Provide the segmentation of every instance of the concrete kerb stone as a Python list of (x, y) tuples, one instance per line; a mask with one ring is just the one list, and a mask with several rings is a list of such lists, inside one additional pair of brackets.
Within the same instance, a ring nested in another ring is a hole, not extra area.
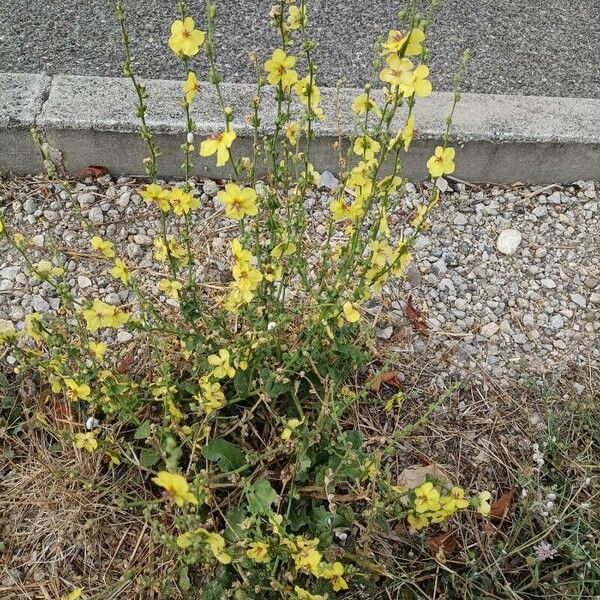
[(26, 174), (43, 170), (43, 163), (40, 151), (35, 144), (31, 135), (31, 128), (34, 126), (48, 92), (50, 78), (42, 74), (10, 73), (0, 73), (0, 171), (11, 172), (18, 174)]
[[(600, 100), (589, 99), (473, 94), (463, 94), (455, 114), (452, 130), (452, 143), (457, 149), (456, 177), (473, 182), (511, 183), (517, 181), (532, 183), (568, 182), (600, 178)], [(122, 78), (60, 76), (52, 78), (48, 96), (39, 113), (33, 116), (48, 142), (62, 153), (66, 170), (73, 175), (88, 165), (103, 165), (115, 174), (143, 175), (142, 159), (147, 155), (147, 147), (139, 136), (139, 120), (134, 116), (135, 94), (129, 80)], [(182, 157), (180, 147), (185, 135), (181, 105), (181, 82), (170, 80), (146, 80), (148, 92), (148, 124), (154, 133), (163, 153), (159, 160), (159, 172), (164, 178), (180, 177)], [(333, 146), (340, 142), (343, 151), (353, 130), (354, 118), (349, 106), (360, 90), (326, 88), (321, 90), (323, 109), (328, 118), (315, 126), (315, 140), (311, 159), (317, 170), (339, 171), (339, 151)], [(410, 153), (403, 160), (403, 175), (416, 180), (427, 177), (425, 163), (445, 131), (446, 119), (452, 103), (452, 94), (440, 92), (418, 101), (415, 112), (418, 131)], [(253, 131), (244, 118), (250, 113), (250, 99), (256, 92), (256, 86), (245, 84), (222, 84), (225, 102), (234, 109), (237, 138), (235, 146), (237, 156), (251, 156)], [(203, 82), (191, 113), (196, 123), (197, 147), (201, 138), (223, 128), (223, 119), (213, 87)], [(199, 177), (225, 178), (229, 173), (215, 167), (214, 157), (203, 159), (196, 152), (193, 159)], [(5, 154), (0, 136), (0, 171), (39, 172), (40, 161), (20, 162), (18, 169)], [(261, 113), (264, 133), (269, 133), (275, 104), (271, 91), (265, 88), (261, 102)], [(0, 89), (0, 108), (10, 102), (2, 94), (11, 93), (23, 105), (22, 96), (3, 85)], [(0, 135), (10, 135), (11, 128), (0, 117)], [(43, 87), (44, 77), (27, 76)], [(404, 115), (400, 114), (394, 127), (402, 127)], [(30, 93), (44, 95), (37, 88)]]

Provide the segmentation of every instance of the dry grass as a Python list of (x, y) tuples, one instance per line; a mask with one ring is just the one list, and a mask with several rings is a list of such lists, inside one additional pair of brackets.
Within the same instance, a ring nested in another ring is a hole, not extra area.
[(145, 492), (137, 472), (130, 468), (120, 469), (118, 478), (98, 456), (76, 450), (69, 444), (62, 446), (57, 439), (33, 427), (30, 421), (20, 436), (5, 436), (0, 473), (0, 504), (2, 516), (0, 566), (0, 597), (4, 600), (57, 599), (78, 587), (84, 588), (86, 598), (153, 598), (154, 593), (139, 591), (131, 577), (124, 577), (126, 573), (159, 577), (168, 565), (168, 558), (163, 560), (161, 547), (154, 544), (143, 518), (137, 511), (119, 507), (128, 498), (131, 502)]

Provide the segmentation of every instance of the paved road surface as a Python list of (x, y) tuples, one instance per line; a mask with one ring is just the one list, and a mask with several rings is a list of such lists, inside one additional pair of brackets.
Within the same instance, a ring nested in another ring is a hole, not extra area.
[[(471, 47), (473, 56), (463, 89), (478, 92), (600, 97), (600, 0), (443, 0), (432, 33), (432, 78), (437, 89), (450, 89), (453, 74), (463, 48)], [(121, 55), (115, 21), (107, 0), (0, 0), (0, 71), (42, 71), (58, 73), (113, 76), (119, 74)], [(390, 28), (403, 0), (309, 0), (311, 26), (319, 47), (320, 66), (318, 83), (332, 85), (342, 77), (347, 85), (363, 85), (371, 61), (373, 40)], [(266, 22), (271, 1), (267, 0), (218, 0), (220, 7), (218, 60), (222, 74), (230, 81), (253, 81), (253, 74), (246, 53), (256, 49), (263, 58), (276, 41)], [(129, 12), (137, 64), (142, 75), (163, 78), (180, 77), (178, 64), (165, 47), (169, 24), (176, 12), (177, 0), (124, 0)], [(205, 0), (192, 0), (189, 4), (194, 14), (203, 15)]]

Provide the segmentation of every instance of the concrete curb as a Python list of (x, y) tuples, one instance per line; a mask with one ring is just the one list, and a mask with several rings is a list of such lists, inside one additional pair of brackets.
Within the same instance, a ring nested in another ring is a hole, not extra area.
[[(112, 78), (0, 73), (0, 171), (22, 174), (39, 172), (42, 168), (39, 152), (29, 137), (29, 130), (34, 124), (41, 129), (47, 142), (62, 153), (66, 170), (73, 175), (88, 165), (103, 165), (115, 174), (143, 175), (142, 159), (148, 152), (138, 133), (138, 121), (133, 114), (134, 93), (129, 79)], [(457, 177), (471, 182), (491, 182), (566, 183), (583, 179), (600, 179), (600, 100), (590, 99), (474, 94), (464, 93), (457, 109), (453, 126), (453, 143), (457, 150)], [(173, 80), (146, 80), (149, 97), (148, 123), (155, 133), (163, 154), (159, 162), (160, 175), (166, 178), (181, 176), (182, 155), (180, 149), (184, 134), (181, 106), (181, 83)], [(318, 170), (338, 171), (338, 155), (332, 146), (337, 142), (346, 143), (353, 128), (354, 116), (350, 110), (351, 101), (361, 90), (322, 88), (322, 106), (329, 119), (317, 125), (312, 161)], [(416, 121), (420, 133), (403, 165), (403, 174), (412, 179), (427, 178), (425, 163), (443, 134), (452, 100), (452, 94), (439, 92), (417, 102)], [(249, 101), (256, 88), (246, 84), (223, 84), (225, 101), (234, 109), (237, 138), (235, 145), (237, 156), (251, 156), (252, 130), (243, 118), (250, 112)], [(222, 128), (223, 121), (212, 86), (203, 84), (194, 105), (194, 118), (199, 138)], [(199, 176), (220, 178), (228, 176), (224, 169), (216, 169), (214, 159), (201, 159), (196, 153), (194, 157), (195, 171)], [(274, 99), (265, 90), (262, 107), (264, 124), (270, 122), (267, 113), (274, 110)]]

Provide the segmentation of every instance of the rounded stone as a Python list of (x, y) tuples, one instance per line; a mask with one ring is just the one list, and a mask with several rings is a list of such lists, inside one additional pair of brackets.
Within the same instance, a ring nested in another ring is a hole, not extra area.
[(498, 237), (496, 245), (499, 252), (506, 255), (511, 255), (515, 253), (522, 241), (522, 234), (518, 230), (512, 229), (507, 229), (502, 231)]

